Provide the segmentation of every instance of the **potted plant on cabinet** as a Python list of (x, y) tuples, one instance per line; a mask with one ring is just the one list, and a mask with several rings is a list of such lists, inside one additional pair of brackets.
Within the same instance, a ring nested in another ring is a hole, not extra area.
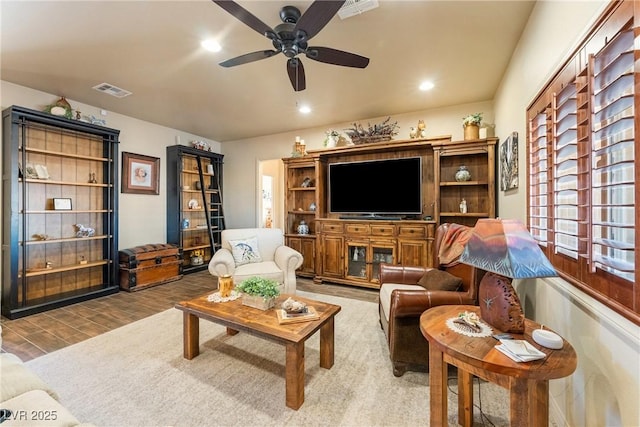
[(468, 140), (479, 139), (479, 131), (480, 125), (482, 121), (482, 113), (474, 113), (476, 114), (471, 114), (463, 118), (464, 140)]
[(325, 132), (326, 137), (325, 138), (324, 142), (324, 146), (330, 148), (336, 147), (338, 142), (340, 138), (340, 133), (332, 129)]
[(263, 310), (266, 310), (273, 307), (275, 304), (276, 297), (280, 294), (278, 282), (274, 280), (255, 276), (242, 281), (235, 289), (242, 293), (242, 304), (245, 305)]

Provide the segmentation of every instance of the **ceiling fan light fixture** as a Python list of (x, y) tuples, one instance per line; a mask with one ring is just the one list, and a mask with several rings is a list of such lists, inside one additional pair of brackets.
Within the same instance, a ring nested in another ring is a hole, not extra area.
[(222, 50), (222, 48), (220, 44), (215, 40), (211, 39), (206, 39), (201, 42), (201, 46), (206, 50), (212, 52), (218, 52)]

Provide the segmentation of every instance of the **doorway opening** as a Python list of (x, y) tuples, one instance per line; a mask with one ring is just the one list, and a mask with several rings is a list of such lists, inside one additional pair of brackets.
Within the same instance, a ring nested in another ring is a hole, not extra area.
[(284, 203), (282, 191), (284, 178), (283, 179), (284, 168), (281, 159), (274, 159), (270, 160), (262, 160), (258, 162), (258, 185), (257, 204), (258, 208), (256, 212), (257, 216), (256, 220), (259, 227), (270, 228), (283, 228), (284, 220), (283, 215)]

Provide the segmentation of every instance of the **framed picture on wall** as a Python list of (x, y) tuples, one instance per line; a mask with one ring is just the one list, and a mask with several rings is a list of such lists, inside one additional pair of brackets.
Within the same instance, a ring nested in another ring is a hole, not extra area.
[(155, 157), (125, 152), (122, 152), (122, 168), (121, 193), (146, 194), (159, 195), (159, 181), (160, 159)]
[(512, 132), (500, 145), (500, 151), (499, 155), (500, 161), (500, 173), (501, 191), (507, 191), (513, 189), (518, 188), (518, 182), (519, 178), (518, 173), (518, 132)]

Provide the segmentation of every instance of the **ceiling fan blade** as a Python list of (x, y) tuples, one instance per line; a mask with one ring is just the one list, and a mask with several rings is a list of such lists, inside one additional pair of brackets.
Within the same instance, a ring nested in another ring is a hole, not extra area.
[(366, 68), (369, 63), (369, 58), (364, 57), (356, 54), (325, 47), (309, 47), (305, 53), (308, 58), (317, 61), (330, 64), (358, 68)]
[(299, 58), (290, 58), (287, 62), (287, 72), (295, 92), (305, 90), (306, 86), (306, 82), (304, 68), (302, 63)]
[(259, 19), (234, 1), (226, 0), (214, 0), (212, 1), (236, 18), (265, 37), (268, 34), (275, 34), (273, 29)]
[(263, 51), (259, 51), (246, 54), (224, 61), (218, 64), (224, 67), (231, 67), (248, 63), (259, 60), (265, 59), (280, 53), (279, 51), (271, 50), (265, 50)]
[(295, 34), (297, 30), (303, 30), (306, 34), (305, 41), (315, 36), (335, 15), (345, 2), (347, 0), (337, 1), (332, 1), (316, 0), (304, 13), (297, 22), (294, 31)]

